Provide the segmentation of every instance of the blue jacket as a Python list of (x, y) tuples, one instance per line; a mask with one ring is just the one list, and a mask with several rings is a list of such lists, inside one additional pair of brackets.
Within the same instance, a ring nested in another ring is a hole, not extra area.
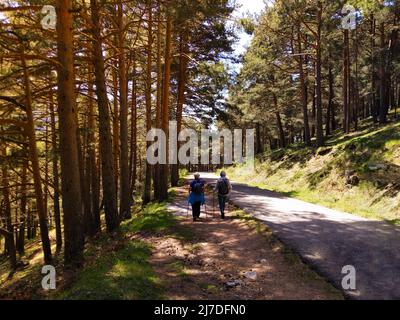
[[(203, 193), (199, 195), (198, 195), (193, 192), (191, 192), (188, 199), (188, 203), (192, 205), (197, 202), (201, 202), (202, 205), (204, 205), (206, 201), (205, 198), (205, 194)], [(193, 180), (190, 185), (191, 189), (193, 189), (196, 182), (196, 180)], [(202, 180), (200, 180), (203, 185), (205, 185), (205, 182)]]
[(203, 193), (199, 195), (197, 195), (192, 192), (189, 197), (188, 202), (188, 203), (192, 205), (197, 202), (201, 202), (202, 205), (206, 204), (205, 203), (205, 194)]

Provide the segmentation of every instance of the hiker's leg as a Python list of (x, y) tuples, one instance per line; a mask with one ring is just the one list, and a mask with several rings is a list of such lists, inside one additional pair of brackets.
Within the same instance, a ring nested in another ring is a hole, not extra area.
[(222, 205), (222, 217), (224, 220), (225, 216), (225, 212), (227, 200), (227, 197), (225, 196), (220, 197), (223, 199), (221, 199)]
[(221, 217), (224, 217), (225, 204), (224, 197), (222, 196), (218, 196), (219, 206), (221, 214)]
[(200, 202), (199, 201), (198, 206), (197, 217), (200, 218), (201, 213), (201, 209), (202, 203)]
[(192, 211), (193, 219), (197, 218), (196, 217), (196, 203), (193, 203), (192, 206)]
[(200, 217), (201, 203), (202, 202), (197, 202), (193, 204), (193, 216), (194, 218), (198, 218)]

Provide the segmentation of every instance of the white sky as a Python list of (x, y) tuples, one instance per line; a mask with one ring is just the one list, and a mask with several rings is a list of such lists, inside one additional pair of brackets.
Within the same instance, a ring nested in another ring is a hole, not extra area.
[[(259, 14), (263, 11), (266, 6), (266, 2), (271, 2), (271, 0), (236, 0), (237, 3), (241, 6), (237, 11), (235, 14), (235, 17), (241, 17), (247, 14), (247, 13), (254, 14)], [(240, 41), (236, 47), (236, 54), (239, 55), (244, 53), (249, 45), (252, 37), (246, 34), (247, 33), (242, 33), (240, 36)]]
[(239, 10), (239, 13), (245, 13), (248, 11), (252, 12), (250, 13), (255, 13), (259, 12), (263, 10), (265, 6), (264, 0), (236, 0), (236, 2), (242, 6)]

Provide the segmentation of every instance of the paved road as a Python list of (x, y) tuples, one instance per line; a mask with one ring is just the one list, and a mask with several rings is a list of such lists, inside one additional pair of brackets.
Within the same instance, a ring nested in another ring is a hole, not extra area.
[[(275, 233), (279, 239), (298, 253), (306, 263), (310, 265), (322, 276), (339, 288), (345, 275), (341, 274), (343, 267), (349, 265), (354, 266), (357, 272), (357, 291), (344, 291), (346, 296), (353, 299), (400, 299), (400, 229), (384, 222), (369, 220), (346, 213), (340, 212), (294, 199), (285, 197), (273, 192), (233, 182), (232, 203), (267, 224)], [(205, 173), (201, 175), (209, 182), (214, 183), (217, 176)]]

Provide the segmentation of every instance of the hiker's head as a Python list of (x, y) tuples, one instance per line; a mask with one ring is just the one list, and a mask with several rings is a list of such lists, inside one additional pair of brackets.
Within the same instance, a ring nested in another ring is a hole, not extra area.
[(194, 177), (196, 180), (200, 179), (200, 173), (196, 173), (195, 172)]
[(220, 174), (221, 177), (224, 178), (226, 177), (226, 172), (224, 171), (223, 170)]

